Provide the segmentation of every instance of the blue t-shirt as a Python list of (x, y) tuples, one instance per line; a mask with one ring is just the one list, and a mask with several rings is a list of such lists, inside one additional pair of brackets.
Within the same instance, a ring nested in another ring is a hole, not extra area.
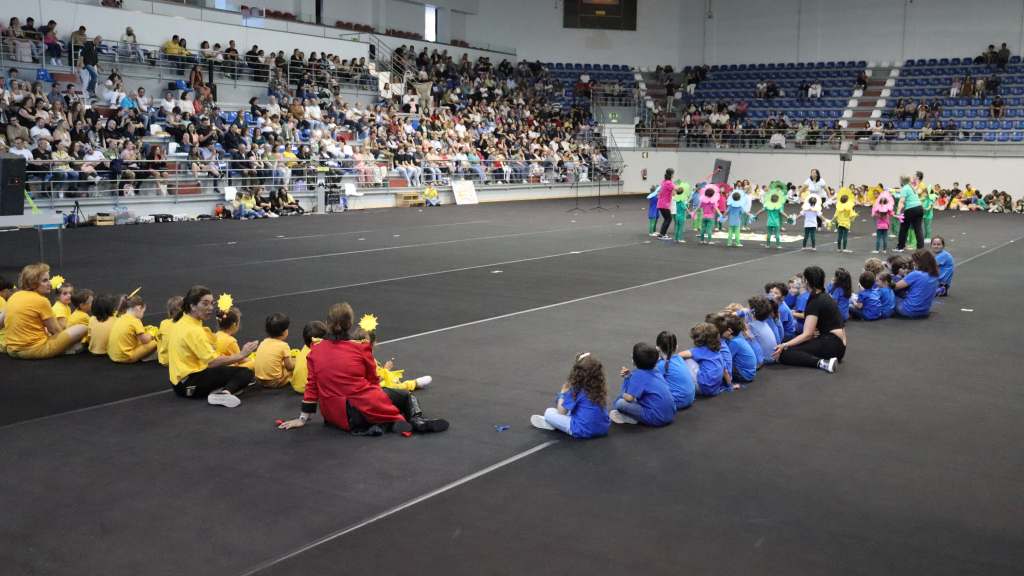
[(698, 363), (699, 369), (696, 383), (699, 387), (702, 394), (708, 396), (716, 395), (727, 388), (723, 376), (726, 366), (725, 362), (721, 353), (712, 351), (705, 346), (689, 349), (693, 359)]
[(890, 318), (893, 314), (895, 307), (895, 294), (891, 287), (887, 287), (885, 288), (877, 288), (879, 297), (881, 310), (880, 312), (882, 318)]
[(939, 283), (947, 285), (951, 285), (951, 283), (954, 271), (954, 261), (951, 255), (944, 250), (934, 257), (939, 265)]
[(748, 382), (752, 381), (756, 372), (756, 357), (751, 347), (741, 335), (734, 337), (728, 341), (728, 348), (732, 356), (733, 366), (733, 378)]
[(776, 345), (782, 343), (784, 339), (784, 329), (781, 320), (777, 318), (773, 318), (771, 322), (771, 327), (775, 335), (776, 339)]
[(733, 361), (731, 351), (728, 345), (728, 341), (723, 338), (720, 340), (721, 344), (721, 348), (720, 353), (723, 357), (723, 361), (725, 362), (725, 369), (732, 373), (733, 369)]
[(903, 280), (910, 286), (901, 304), (902, 315), (910, 317), (923, 317), (929, 315), (931, 304), (936, 294), (939, 278), (920, 271), (913, 271)]
[(754, 353), (757, 366), (764, 363), (765, 355), (763, 350), (760, 345), (752, 334), (749, 338), (744, 335), (744, 339), (748, 344)]
[(610, 419), (604, 406), (599, 406), (592, 403), (586, 393), (582, 389), (574, 400), (571, 392), (558, 395), (562, 400), (562, 406), (571, 414), (570, 427), (571, 435), (578, 438), (592, 438), (605, 435), (611, 423)]
[(676, 410), (674, 400), (668, 385), (661, 373), (651, 370), (643, 370), (637, 369), (632, 372), (630, 376), (623, 381), (622, 394), (630, 394), (642, 408), (641, 420), (645, 425), (660, 426), (671, 423), (674, 419)]
[[(791, 293), (787, 293), (783, 301), (786, 306), (791, 309), (795, 306), (797, 297), (792, 295)], [(781, 304), (780, 307), (781, 310)]]
[(849, 318), (849, 314), (848, 310), (850, 301), (848, 296), (844, 292), (843, 288), (833, 287), (832, 283), (828, 285), (827, 290), (833, 299), (837, 302), (844, 322), (847, 322)]
[(650, 199), (648, 218), (656, 218), (660, 215), (657, 207), (658, 199), (657, 193)]
[(779, 304), (779, 314), (783, 329), (783, 341), (791, 339), (796, 335), (797, 322), (793, 316), (791, 307), (785, 301)]
[(728, 215), (729, 219), (728, 224), (730, 226), (742, 226), (742, 217), (745, 211), (743, 206), (729, 206), (727, 210)]
[(694, 382), (684, 360), (676, 354), (673, 354), (668, 361), (660, 359), (655, 370), (662, 373), (673, 397), (676, 409), (688, 408), (694, 402), (695, 392)]
[(867, 321), (880, 319), (882, 310), (881, 299), (878, 288), (862, 289), (858, 294), (858, 303), (862, 305), (860, 310), (863, 319)]
[[(806, 292), (799, 296), (796, 300), (795, 306), (792, 308), (794, 312), (804, 313), (810, 293)], [(799, 319), (794, 319), (796, 325), (794, 334), (799, 334), (803, 333), (804, 327), (804, 322)]]
[[(774, 326), (773, 322), (753, 320), (748, 325), (754, 337), (756, 344), (761, 351), (763, 356), (761, 362), (768, 364), (776, 362), (771, 356), (774, 351), (775, 347), (778, 343), (775, 334), (770, 326)], [(754, 350), (756, 355), (757, 349)]]

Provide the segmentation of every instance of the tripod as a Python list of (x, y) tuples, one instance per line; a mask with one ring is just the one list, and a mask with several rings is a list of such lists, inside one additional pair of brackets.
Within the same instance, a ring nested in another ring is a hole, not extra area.
[(572, 187), (576, 189), (575, 196), (575, 206), (566, 212), (571, 213), (577, 211), (583, 212), (586, 211), (579, 207), (578, 203), (579, 197), (579, 173), (575, 173), (574, 177), (574, 181)]
[(598, 205), (589, 211), (598, 210), (607, 211), (607, 209), (602, 207), (601, 204), (602, 180), (604, 179), (598, 174), (598, 195), (597, 197), (598, 201)]
[(74, 222), (71, 227), (75, 227), (76, 228), (85, 224), (86, 220), (82, 211), (78, 200), (75, 200), (74, 207), (70, 215), (70, 220)]

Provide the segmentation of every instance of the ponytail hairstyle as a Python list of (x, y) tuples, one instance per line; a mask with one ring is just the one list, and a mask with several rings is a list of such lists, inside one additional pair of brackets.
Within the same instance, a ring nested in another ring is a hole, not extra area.
[(174, 317), (181, 308), (181, 306), (183, 299), (181, 296), (174, 296), (167, 301), (166, 306), (169, 320), (174, 318)]
[(225, 331), (229, 329), (233, 326), (240, 323), (241, 317), (241, 311), (236, 307), (232, 307), (226, 311), (218, 309), (214, 312), (218, 320), (218, 326), (221, 331)]
[(665, 180), (672, 180), (672, 178), (674, 174), (675, 173), (673, 168), (668, 168), (665, 173), (664, 181)]
[(816, 266), (806, 267), (803, 273), (804, 275), (804, 283), (812, 297), (825, 291), (825, 273), (820, 267)]
[(204, 286), (192, 286), (182, 300), (181, 307), (175, 315), (172, 321), (177, 322), (185, 315), (190, 313), (194, 307), (198, 306), (203, 297), (207, 295), (212, 295), (212, 292)]
[[(667, 361), (670, 359), (677, 349), (677, 337), (672, 333), (667, 331), (663, 331), (656, 337), (656, 346)], [(665, 370), (667, 374), (668, 364), (666, 361)]]
[(336, 342), (349, 339), (349, 331), (352, 329), (354, 313), (350, 305), (346, 303), (332, 305), (328, 313), (326, 322), (327, 330), (326, 339)]

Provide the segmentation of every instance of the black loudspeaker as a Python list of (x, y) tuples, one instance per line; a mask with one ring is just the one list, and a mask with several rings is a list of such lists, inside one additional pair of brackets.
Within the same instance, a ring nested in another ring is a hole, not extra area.
[(2, 153), (0, 157), (0, 216), (15, 216), (24, 214), (26, 165), (26, 159), (16, 154)]
[(729, 181), (729, 177), (731, 166), (731, 161), (716, 159), (714, 167), (715, 171), (716, 171), (711, 180), (712, 184), (726, 183)]

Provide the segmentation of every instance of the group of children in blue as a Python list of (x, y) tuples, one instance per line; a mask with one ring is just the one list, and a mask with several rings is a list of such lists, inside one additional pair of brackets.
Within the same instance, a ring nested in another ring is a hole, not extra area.
[[(675, 334), (665, 331), (657, 335), (654, 345), (643, 342), (635, 344), (631, 354), (633, 369), (621, 368), (622, 392), (607, 412), (607, 382), (601, 361), (588, 351), (577, 355), (568, 379), (558, 395), (557, 405), (530, 419), (535, 427), (564, 432), (578, 438), (594, 438), (606, 435), (612, 423), (664, 426), (672, 423), (678, 411), (689, 408), (697, 395), (713, 397), (724, 391), (734, 391), (753, 381), (761, 367), (777, 362), (779, 347), (804, 331), (803, 321), (810, 294), (801, 273), (787, 283), (767, 283), (764, 293), (748, 298), (747, 307), (734, 302), (718, 313), (709, 314), (689, 331), (693, 346), (680, 352)], [(867, 260), (858, 279), (859, 291), (854, 292), (851, 272), (838, 268), (826, 291), (838, 305), (844, 323), (852, 317), (868, 322), (895, 316), (926, 317), (936, 296), (944, 295), (952, 281), (954, 263), (941, 237), (932, 238), (932, 250), (918, 249), (910, 260), (894, 254), (885, 262), (873, 257)]]

